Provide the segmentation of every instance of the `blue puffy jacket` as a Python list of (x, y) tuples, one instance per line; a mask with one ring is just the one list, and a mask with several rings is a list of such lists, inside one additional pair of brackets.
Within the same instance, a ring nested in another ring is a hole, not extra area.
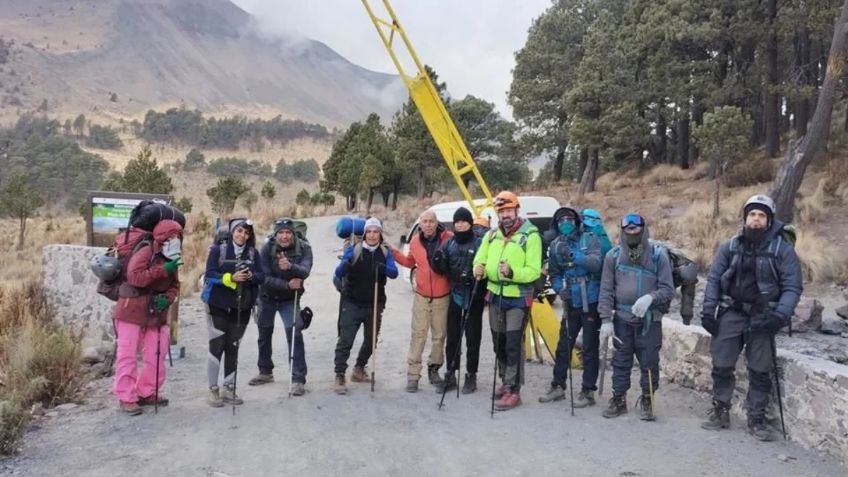
[(581, 282), (585, 281), (588, 304), (598, 303), (600, 289), (601, 271), (603, 258), (601, 251), (601, 244), (597, 237), (590, 232), (583, 232), (579, 229), (567, 236), (559, 235), (551, 244), (548, 250), (548, 271), (553, 289), (562, 297), (570, 300), (570, 306), (574, 309), (581, 308), (583, 304), (581, 289)]

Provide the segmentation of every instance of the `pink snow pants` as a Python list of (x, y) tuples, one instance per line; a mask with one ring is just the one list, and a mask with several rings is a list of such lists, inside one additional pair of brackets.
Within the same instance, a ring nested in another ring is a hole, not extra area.
[[(160, 397), (166, 374), (165, 360), (170, 344), (169, 326), (163, 325), (158, 330), (154, 327), (143, 328), (139, 325), (122, 321), (116, 320), (117, 343), (116, 364), (113, 392), (117, 399), (123, 402), (137, 402), (140, 396), (145, 398), (154, 396), (156, 387), (157, 339), (158, 341), (160, 358), (158, 364), (159, 368), (158, 383)], [(142, 368), (138, 370), (137, 356), (140, 350), (142, 358)]]

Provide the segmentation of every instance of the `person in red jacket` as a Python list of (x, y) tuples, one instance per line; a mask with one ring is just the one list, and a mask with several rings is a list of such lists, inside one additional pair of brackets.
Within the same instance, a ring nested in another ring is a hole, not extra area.
[(406, 255), (393, 247), (392, 252), (395, 261), (404, 267), (417, 269), (415, 276), (415, 295), (413, 304), (411, 328), (411, 338), (408, 356), (407, 384), (406, 391), (413, 393), (418, 391), (418, 384), (422, 368), (422, 355), (427, 339), (428, 329), (430, 330), (432, 342), (428, 366), (428, 376), (431, 384), (437, 386), (443, 385), (443, 381), (438, 372), (444, 360), (444, 350), (447, 322), (447, 314), (450, 298), (450, 285), (448, 276), (437, 273), (431, 265), (435, 252), (454, 235), (439, 223), (434, 212), (429, 210), (422, 213), (419, 219), (419, 233), (410, 239), (410, 253)]
[[(151, 238), (141, 238), (151, 232), (132, 228), (126, 236), (122, 235), (118, 238), (126, 243), (142, 243), (134, 248), (123, 273), (125, 281), (121, 284), (114, 314), (117, 342), (116, 365), (113, 392), (120, 402), (120, 410), (131, 415), (142, 414), (141, 405), (153, 405), (166, 406), (168, 402), (159, 391), (164, 383), (166, 374), (164, 362), (170, 342), (170, 336), (167, 318), (169, 308), (179, 297), (180, 285), (177, 270), (181, 263), (181, 245), (182, 227), (176, 221), (162, 220), (154, 227)], [(143, 366), (139, 371), (137, 364), (137, 354), (141, 350)]]

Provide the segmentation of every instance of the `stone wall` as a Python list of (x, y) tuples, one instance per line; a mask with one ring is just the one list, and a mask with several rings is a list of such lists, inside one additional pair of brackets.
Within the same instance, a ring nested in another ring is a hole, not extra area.
[(97, 279), (89, 269), (89, 263), (92, 257), (103, 253), (106, 249), (74, 245), (48, 245), (43, 248), (42, 281), (48, 301), (55, 308), (57, 321), (75, 330), (82, 330), (87, 340), (98, 341), (111, 341), (113, 336), (111, 317), (115, 303), (96, 293)]
[[(790, 438), (806, 447), (825, 452), (840, 458), (848, 465), (848, 366), (782, 349), (778, 346), (778, 364), (780, 371), (786, 428)], [(699, 326), (686, 326), (676, 320), (663, 319), (662, 375), (668, 380), (686, 387), (709, 393), (712, 388), (709, 347), (711, 336)], [(735, 420), (745, 420), (744, 398), (747, 387), (747, 374), (743, 353), (737, 366), (733, 413)], [(774, 402), (769, 414), (777, 421), (772, 421), (776, 428), (780, 430), (778, 406)], [(709, 398), (705, 397), (705, 409), (709, 407)]]

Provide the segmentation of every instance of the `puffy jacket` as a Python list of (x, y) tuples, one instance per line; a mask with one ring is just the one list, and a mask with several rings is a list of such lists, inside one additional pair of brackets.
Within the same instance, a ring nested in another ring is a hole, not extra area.
[(433, 270), (431, 262), (433, 253), (452, 237), (452, 233), (439, 226), (436, 233), (437, 240), (429, 253), (423, 241), (423, 233), (415, 234), (410, 243), (410, 251), (407, 256), (397, 249), (392, 250), (393, 257), (398, 264), (408, 268), (418, 268), (415, 276), (416, 288), (416, 293), (427, 298), (440, 298), (446, 296), (450, 293), (450, 285), (448, 277)]
[(473, 263), (475, 255), (482, 239), (473, 235), (464, 243), (459, 241), (458, 237), (454, 234), (436, 254), (433, 265), (436, 270), (443, 274), (448, 275), (451, 285), (451, 295), (454, 302), (461, 307), (465, 307), (465, 302), (470, 296), (473, 280)]
[(653, 313), (651, 317), (652, 321), (659, 321), (663, 310), (667, 310), (674, 296), (674, 292), (671, 265), (668, 255), (662, 248), (660, 253), (653, 253), (654, 246), (650, 243), (648, 226), (643, 229), (642, 243), (643, 251), (640, 263), (633, 263), (630, 259), (630, 248), (624, 240), (625, 233), (621, 233), (618, 247), (614, 248), (605, 256), (603, 268), (598, 306), (599, 315), (604, 320), (608, 320), (615, 316), (626, 321), (636, 323), (642, 320), (631, 313), (631, 306), (643, 295), (649, 294), (654, 298), (650, 309)]
[[(162, 245), (169, 239), (181, 234), (182, 228), (176, 221), (162, 220), (154, 227), (151, 245), (142, 247), (131, 256), (127, 264), (125, 284), (121, 285), (119, 298), (114, 311), (114, 319), (146, 327), (164, 325), (167, 321), (167, 310), (160, 312), (153, 312), (150, 301), (156, 294), (165, 294), (169, 304), (173, 304), (179, 296), (180, 284), (177, 272), (170, 276), (163, 267), (167, 259), (161, 255)], [(140, 234), (148, 234), (149, 232), (138, 229), (130, 229), (128, 242), (134, 242)]]
[[(487, 288), (494, 296), (500, 292), (503, 284), (502, 296), (508, 298), (529, 297), (533, 295), (534, 285), (541, 275), (542, 255), (542, 240), (537, 228), (529, 221), (520, 218), (516, 229), (507, 236), (501, 227), (486, 234), (483, 238), (474, 259), (474, 265), (485, 265), (485, 276), (488, 280)], [(511, 278), (500, 277), (499, 266), (500, 261), (506, 261), (513, 272)]]
[[(380, 246), (373, 251), (366, 250), (360, 241), (357, 245), (346, 247), (342, 258), (333, 275), (342, 282), (342, 293), (345, 298), (365, 306), (372, 306), (376, 275), (377, 279), (377, 300), (379, 305), (384, 305), (386, 301), (385, 286), (387, 282), (387, 278), (394, 279), (398, 277), (398, 270), (393, 257), (391, 253), (387, 253), (387, 248)], [(354, 260), (356, 247), (362, 247), (358, 259)]]
[[(296, 290), (291, 290), (288, 285), (288, 281), (294, 278), (305, 280), (309, 277), (313, 263), (313, 255), (310, 245), (304, 240), (299, 239), (295, 235), (293, 244), (285, 249), (279, 246), (278, 242), (273, 238), (264, 244), (260, 252), (260, 257), (264, 278), (261, 288), (261, 301), (289, 301), (294, 299)], [(287, 270), (281, 270), (278, 265), (278, 257), (284, 253), (291, 263), (291, 268)], [(303, 287), (297, 291), (301, 294), (305, 291)]]
[[(803, 290), (803, 274), (798, 257), (793, 247), (779, 236), (784, 224), (774, 219), (766, 239), (756, 252), (756, 286), (770, 303), (774, 303), (774, 310), (787, 321), (792, 317)], [(739, 278), (736, 273), (738, 263), (746, 244), (744, 236), (740, 234), (720, 246), (710, 269), (705, 290), (702, 314), (714, 316), (723, 295), (730, 295), (730, 290), (736, 283)]]
[[(227, 241), (221, 244), (213, 244), (210, 248), (206, 264), (205, 279), (213, 283), (209, 297), (208, 304), (215, 307), (230, 310), (238, 309), (247, 310), (253, 307), (259, 295), (259, 285), (264, 282), (265, 275), (260, 262), (260, 253), (254, 248), (255, 239), (252, 234), (246, 244), (241, 257), (236, 257), (233, 241)], [(236, 260), (250, 260), (252, 256), (252, 263), (248, 267), (252, 274), (252, 279), (241, 286), (241, 303), (238, 302), (238, 291), (225, 286), (222, 281), (223, 274), (235, 274)], [(225, 263), (221, 264), (221, 253), (224, 254)]]
[(601, 244), (598, 238), (590, 232), (583, 232), (576, 230), (568, 236), (559, 235), (553, 242), (548, 250), (548, 271), (553, 289), (562, 296), (570, 301), (570, 306), (575, 309), (583, 307), (581, 284), (585, 283), (588, 304), (598, 303), (600, 288), (602, 261)]

